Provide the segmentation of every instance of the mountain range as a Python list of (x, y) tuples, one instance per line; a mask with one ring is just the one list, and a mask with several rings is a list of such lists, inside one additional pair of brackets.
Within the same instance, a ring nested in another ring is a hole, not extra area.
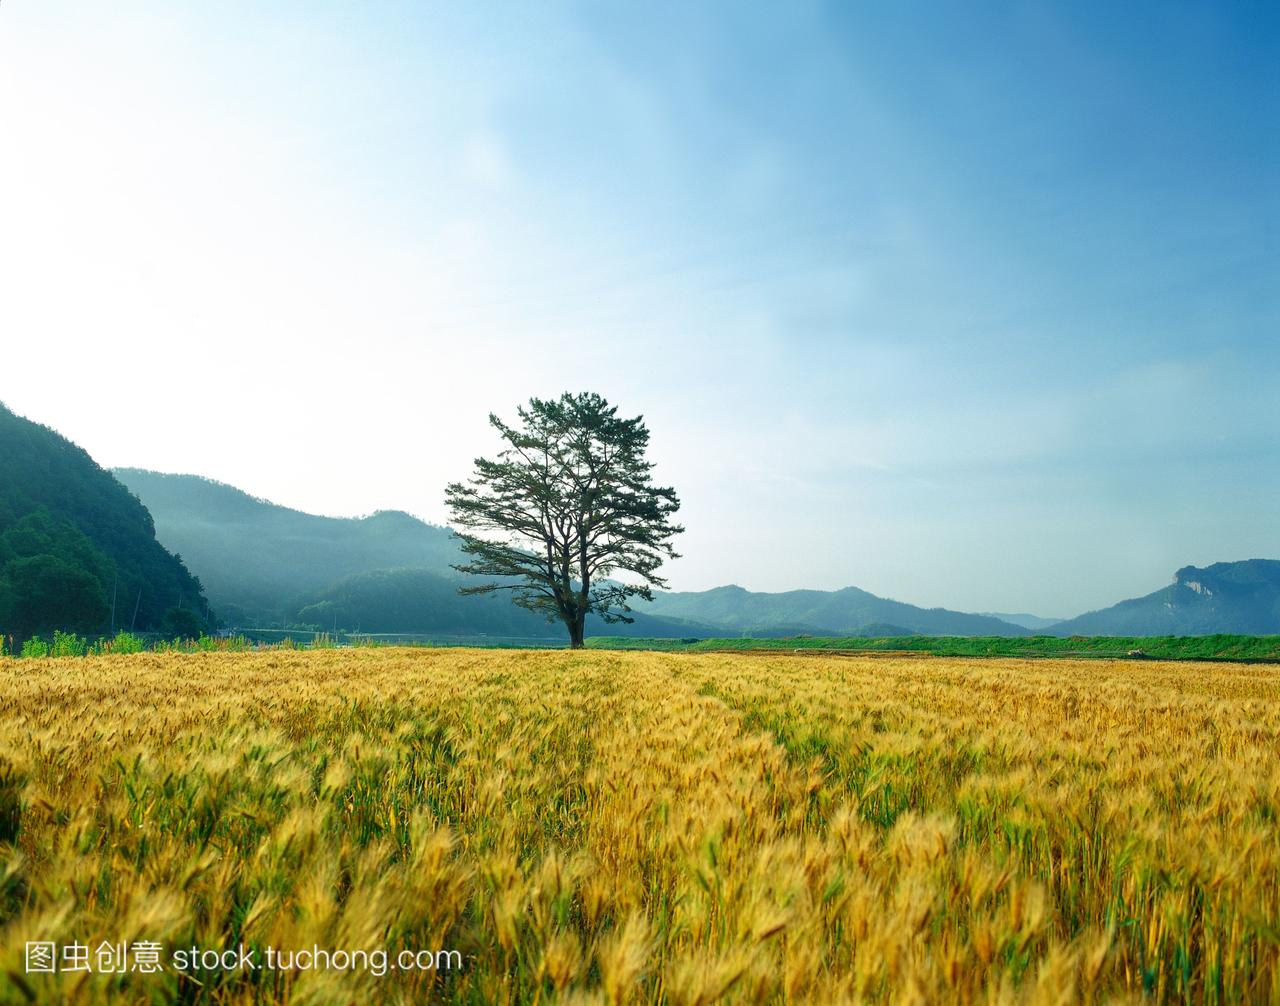
[[(293, 510), (198, 476), (165, 474), (130, 468), (104, 471), (86, 452), (55, 432), (0, 407), (0, 632), (21, 638), (59, 628), (94, 634), (124, 628), (175, 633), (194, 633), (212, 625), (211, 606), (223, 624), (245, 628), (281, 626), (362, 631), (559, 638), (560, 628), (513, 604), (507, 594), (462, 597), (456, 590), (466, 579), (451, 567), (463, 558), (453, 531), (395, 510), (358, 518), (325, 517)], [(972, 613), (914, 606), (854, 588), (757, 593), (735, 585), (694, 592), (656, 592), (652, 604), (638, 603), (633, 624), (588, 623), (588, 633), (664, 637), (835, 635), (1176, 635), (1280, 633), (1280, 560), (1255, 559), (1178, 569), (1171, 583), (1146, 595), (1061, 621), (1024, 613)]]
[[(458, 597), (456, 590), (462, 578), (450, 566), (462, 558), (451, 531), (395, 510), (360, 518), (333, 518), (307, 514), (250, 496), (239, 489), (196, 476), (165, 474), (136, 469), (116, 469), (114, 474), (142, 499), (153, 514), (161, 541), (186, 557), (200, 574), (212, 603), (226, 622), (244, 625), (301, 624), (379, 632), (483, 632), (506, 635), (558, 636), (560, 629), (498, 597)], [(592, 623), (592, 633), (660, 636), (857, 634), (871, 627), (909, 634), (1028, 635), (1027, 628), (989, 617), (915, 606), (885, 599), (852, 587), (839, 591), (797, 591), (781, 594), (753, 593), (732, 585), (701, 592), (656, 594), (652, 605), (640, 604), (633, 624)]]
[(899, 634), (1029, 636), (1029, 629), (1000, 619), (939, 608), (927, 609), (877, 596), (853, 586), (834, 591), (800, 590), (778, 593), (752, 592), (734, 584), (699, 592), (658, 593), (649, 609), (658, 614), (721, 626), (732, 634), (757, 634), (860, 635), (870, 626), (889, 626), (906, 630)]
[[(233, 487), (190, 475), (168, 475), (136, 469), (117, 469), (115, 474), (151, 509), (160, 540), (187, 558), (225, 622), (238, 625), (297, 624), (381, 632), (436, 632), (558, 637), (559, 629), (497, 597), (458, 597), (459, 576), (451, 567), (461, 556), (451, 531), (396, 510), (361, 518), (315, 516), (257, 499)], [(1252, 560), (1179, 570), (1173, 584), (1142, 597), (1063, 621), (1026, 614), (974, 614), (938, 608), (926, 609), (850, 587), (834, 591), (751, 592), (735, 584), (696, 592), (656, 592), (653, 604), (640, 604), (634, 625), (591, 624), (591, 633), (644, 636), (787, 635), (1131, 635), (1280, 632), (1280, 561)]]
[[(513, 604), (507, 594), (463, 597), (457, 591), (466, 579), (451, 567), (463, 558), (453, 531), (396, 510), (358, 518), (322, 517), (281, 506), (205, 478), (124, 468), (109, 473), (69, 440), (0, 406), (0, 631), (21, 638), (59, 628), (94, 634), (122, 628), (191, 634), (213, 625), (210, 606), (224, 625), (248, 628), (280, 626), (363, 631), (560, 638), (560, 628)], [(665, 637), (836, 635), (1176, 635), (1280, 633), (1280, 560), (1253, 559), (1178, 569), (1171, 583), (1148, 594), (1061, 621), (1028, 614), (972, 613), (916, 606), (853, 588), (762, 593), (731, 585), (696, 592), (655, 592), (653, 603), (638, 602), (633, 623), (609, 625), (593, 617), (588, 633)]]

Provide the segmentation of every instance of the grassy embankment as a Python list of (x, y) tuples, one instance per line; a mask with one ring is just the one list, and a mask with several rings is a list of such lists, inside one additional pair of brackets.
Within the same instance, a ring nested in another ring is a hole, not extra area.
[(1261, 661), (1280, 661), (1280, 636), (1219, 635), (1197, 636), (1121, 637), (1055, 637), (1051, 636), (1005, 637), (908, 636), (880, 638), (850, 637), (825, 637), (681, 639), (596, 637), (587, 640), (587, 646), (599, 649), (613, 649), (703, 652), (755, 650), (776, 651), (912, 652), (955, 657), (1124, 657), (1137, 650), (1150, 659)]
[[(674, 639), (662, 638), (589, 637), (585, 644), (591, 649), (675, 652), (731, 652), (754, 651), (785, 653), (825, 652), (847, 654), (878, 653), (905, 653), (955, 657), (1050, 657), (1115, 658), (1137, 656), (1153, 659), (1252, 662), (1280, 662), (1280, 636), (1213, 635), (1184, 637), (951, 637), (917, 636), (875, 638), (861, 637), (822, 637)], [(354, 647), (452, 647), (498, 649), (559, 649), (568, 646), (563, 638), (469, 636), (429, 634), (366, 634), (317, 632), (294, 630), (250, 630), (233, 636), (203, 637), (194, 640), (168, 639), (152, 634), (119, 633), (116, 637), (90, 638), (59, 632), (50, 639), (28, 639), (15, 655), (10, 652), (9, 641), (0, 636), (0, 656), (40, 657), (87, 656), (141, 652), (234, 652), (258, 649), (320, 649)]]

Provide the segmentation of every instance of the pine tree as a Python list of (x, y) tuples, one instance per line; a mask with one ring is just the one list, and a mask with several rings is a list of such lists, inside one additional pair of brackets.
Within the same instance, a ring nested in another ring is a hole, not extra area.
[[(476, 459), (474, 476), (466, 483), (456, 482), (446, 487), (446, 501), (470, 561), (454, 567), (462, 573), (496, 579), (459, 588), (464, 595), (510, 590), (516, 604), (565, 623), (572, 648), (582, 647), (587, 613), (594, 613), (607, 622), (631, 622), (629, 600), (636, 597), (652, 600), (651, 588), (667, 586), (656, 571), (664, 560), (679, 557), (669, 542), (684, 529), (670, 521), (680, 505), (674, 489), (654, 486), (650, 473), (654, 465), (644, 457), (650, 436), (641, 416), (624, 420), (599, 394), (565, 394), (554, 400), (534, 399), (518, 409), (519, 423), (513, 427), (491, 413), (489, 420), (506, 444), (495, 460)], [(629, 573), (640, 582), (627, 584), (611, 578), (614, 573)]]

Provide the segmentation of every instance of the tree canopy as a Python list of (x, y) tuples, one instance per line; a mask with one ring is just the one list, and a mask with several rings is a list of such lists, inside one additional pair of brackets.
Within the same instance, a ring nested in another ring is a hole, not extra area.
[[(454, 567), (463, 573), (492, 579), (460, 588), (462, 594), (480, 594), (509, 589), (516, 604), (564, 623), (574, 648), (582, 645), (587, 614), (594, 613), (607, 622), (630, 622), (631, 598), (652, 599), (651, 588), (667, 585), (657, 572), (663, 561), (677, 557), (670, 540), (684, 528), (671, 522), (680, 505), (674, 489), (655, 486), (646, 454), (650, 436), (641, 416), (624, 420), (599, 394), (565, 394), (557, 399), (532, 399), (518, 410), (518, 422), (510, 425), (491, 413), (488, 420), (506, 444), (495, 459), (477, 458), (472, 478), (448, 485), (445, 498), (469, 561)], [(614, 580), (615, 574), (630, 574), (634, 582)]]

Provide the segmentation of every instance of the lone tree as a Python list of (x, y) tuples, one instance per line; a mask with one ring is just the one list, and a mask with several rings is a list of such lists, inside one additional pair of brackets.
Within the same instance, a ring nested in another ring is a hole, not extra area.
[[(446, 502), (470, 560), (453, 568), (463, 573), (500, 579), (460, 588), (462, 595), (510, 590), (516, 604), (566, 624), (572, 648), (582, 647), (586, 616), (593, 611), (607, 623), (631, 622), (629, 598), (652, 600), (651, 587), (667, 585), (655, 572), (665, 559), (678, 557), (669, 542), (684, 529), (670, 521), (680, 505), (674, 489), (654, 486), (650, 474), (653, 464), (644, 458), (650, 435), (641, 416), (624, 420), (599, 394), (564, 394), (557, 400), (530, 399), (527, 407), (518, 407), (519, 424), (512, 426), (490, 413), (489, 421), (506, 443), (496, 460), (476, 459), (473, 478), (446, 486)], [(616, 572), (631, 573), (642, 582), (629, 585), (609, 578)]]

